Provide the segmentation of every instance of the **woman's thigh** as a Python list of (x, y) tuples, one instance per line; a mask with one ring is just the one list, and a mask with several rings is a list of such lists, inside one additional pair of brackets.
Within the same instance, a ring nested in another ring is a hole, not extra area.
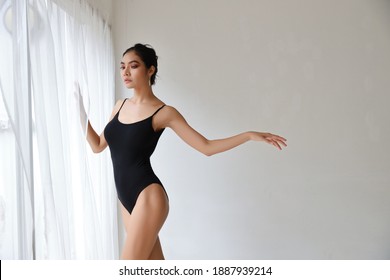
[(131, 215), (127, 211), (123, 213), (124, 223), (126, 229), (127, 235), (121, 258), (124, 259), (148, 259), (151, 255), (158, 240), (158, 234), (166, 219), (169, 211), (168, 200), (165, 192), (159, 184), (151, 184), (141, 192)]

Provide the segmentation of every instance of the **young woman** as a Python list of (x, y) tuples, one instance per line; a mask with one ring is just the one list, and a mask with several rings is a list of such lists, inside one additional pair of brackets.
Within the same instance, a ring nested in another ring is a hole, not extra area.
[(152, 89), (158, 69), (156, 52), (148, 45), (137, 44), (124, 52), (120, 66), (122, 78), (125, 86), (129, 89), (133, 89), (133, 96), (117, 102), (114, 108), (109, 122), (101, 135), (97, 135), (88, 120), (87, 139), (93, 151), (99, 153), (109, 146), (113, 164), (116, 187), (121, 206), (122, 215), (127, 235), (121, 257), (123, 259), (164, 259), (158, 235), (167, 217), (169, 209), (168, 198), (163, 185), (153, 172), (150, 163), (150, 158), (164, 129), (171, 128), (182, 140), (195, 149), (208, 156), (229, 150), (250, 140), (263, 141), (272, 145), (279, 149), (286, 144), (284, 138), (273, 134), (252, 131), (239, 134), (228, 138), (216, 140), (208, 140), (191, 127), (175, 108), (167, 105), (155, 96)]

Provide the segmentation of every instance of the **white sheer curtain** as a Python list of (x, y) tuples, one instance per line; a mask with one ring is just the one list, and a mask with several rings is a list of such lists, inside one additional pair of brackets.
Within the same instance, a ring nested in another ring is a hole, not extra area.
[(91, 120), (97, 130), (102, 131), (112, 109), (114, 101), (114, 70), (112, 41), (110, 28), (97, 11), (82, 0), (57, 1), (43, 0), (0, 1), (1, 20), (0, 113), (0, 127), (1, 155), (0, 174), (0, 259), (114, 259), (118, 257), (116, 193), (113, 185), (112, 170), (108, 151), (95, 156), (86, 145), (86, 141), (80, 126), (78, 101), (73, 94), (75, 80), (80, 84)]

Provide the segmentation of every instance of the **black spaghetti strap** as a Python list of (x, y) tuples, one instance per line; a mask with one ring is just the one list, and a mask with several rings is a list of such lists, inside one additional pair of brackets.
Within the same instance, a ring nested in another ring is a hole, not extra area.
[(161, 106), (152, 116), (152, 117), (158, 113), (165, 105), (165, 104)]
[(119, 112), (123, 106), (127, 99), (128, 98), (125, 98), (119, 110), (118, 109), (118, 114)]

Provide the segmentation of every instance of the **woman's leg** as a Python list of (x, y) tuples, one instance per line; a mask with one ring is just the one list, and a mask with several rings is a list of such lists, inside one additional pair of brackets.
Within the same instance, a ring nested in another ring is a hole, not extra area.
[(148, 259), (151, 260), (163, 260), (165, 259), (163, 254), (159, 238), (157, 236), (157, 239), (152, 251)]
[(151, 184), (141, 192), (131, 215), (126, 211), (122, 211), (123, 215), (124, 223), (126, 229), (127, 235), (124, 247), (122, 253), (121, 259), (142, 259), (146, 260), (150, 257), (163, 257), (160, 243), (158, 238), (158, 234), (167, 217), (169, 209), (167, 195), (161, 186), (157, 184)]

